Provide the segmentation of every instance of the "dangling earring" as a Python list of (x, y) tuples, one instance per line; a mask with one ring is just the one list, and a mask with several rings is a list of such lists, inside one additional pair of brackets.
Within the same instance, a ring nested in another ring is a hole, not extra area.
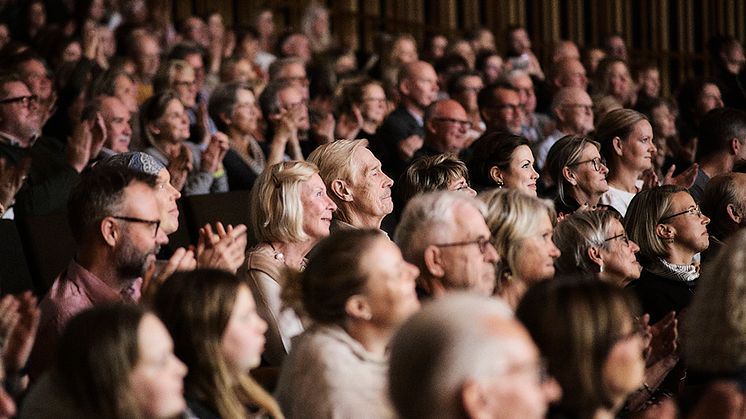
[(604, 268), (603, 264), (600, 264), (599, 269), (599, 273), (603, 273), (604, 269)]
[(500, 189), (502, 189), (504, 185), (503, 181), (499, 179), (495, 182), (497, 183), (497, 187)]

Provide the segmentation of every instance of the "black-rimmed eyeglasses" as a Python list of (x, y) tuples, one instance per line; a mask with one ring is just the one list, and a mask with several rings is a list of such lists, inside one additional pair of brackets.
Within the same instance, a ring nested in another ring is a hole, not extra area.
[(29, 107), (33, 103), (38, 103), (38, 95), (28, 95), (26, 96), (21, 96), (8, 98), (0, 100), (0, 104), (16, 103), (20, 102), (24, 107)]
[(154, 239), (157, 236), (161, 221), (159, 220), (148, 220), (134, 217), (120, 216), (113, 216), (112, 214), (111, 218), (128, 222), (137, 223), (147, 224), (153, 226), (155, 226), (153, 234)]
[(630, 242), (628, 236), (624, 233), (608, 238), (603, 241), (606, 242), (612, 241), (616, 239), (620, 239), (628, 248), (630, 246)]

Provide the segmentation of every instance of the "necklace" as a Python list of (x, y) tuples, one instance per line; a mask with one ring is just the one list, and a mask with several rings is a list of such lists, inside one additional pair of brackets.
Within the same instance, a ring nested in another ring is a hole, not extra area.
[[(273, 254), (274, 259), (280, 262), (291, 269), (295, 269), (287, 264), (284, 253), (276, 249), (272, 242), (267, 242), (273, 250), (274, 256)], [(300, 263), (298, 270), (302, 272), (305, 270), (307, 261), (304, 257)]]

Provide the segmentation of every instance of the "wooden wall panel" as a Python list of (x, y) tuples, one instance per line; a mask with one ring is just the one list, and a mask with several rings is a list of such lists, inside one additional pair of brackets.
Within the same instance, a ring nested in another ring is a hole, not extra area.
[[(359, 45), (366, 50), (372, 50), (374, 36), (381, 31), (390, 33), (409, 32), (421, 41), (427, 33), (440, 32), (450, 36), (456, 36), (479, 26), (485, 26), (495, 32), (498, 48), (505, 50), (504, 29), (513, 24), (524, 25), (528, 30), (540, 58), (548, 58), (552, 43), (560, 39), (571, 39), (583, 47), (600, 45), (605, 35), (612, 31), (623, 33), (632, 57), (657, 62), (661, 69), (664, 91), (668, 92), (689, 76), (708, 73), (707, 39), (714, 34), (730, 34), (746, 42), (746, 0), (449, 0), (326, 0), (320, 2), (331, 8), (334, 31), (348, 37), (359, 37)], [(179, 19), (194, 13), (202, 15), (215, 10), (222, 12), (227, 24), (232, 27), (245, 27), (249, 25), (255, 7), (259, 4), (271, 4), (276, 11), (278, 30), (290, 26), (298, 28), (304, 7), (309, 4), (311, 0), (275, 0), (268, 2), (261, 0), (174, 0), (174, 18)]]

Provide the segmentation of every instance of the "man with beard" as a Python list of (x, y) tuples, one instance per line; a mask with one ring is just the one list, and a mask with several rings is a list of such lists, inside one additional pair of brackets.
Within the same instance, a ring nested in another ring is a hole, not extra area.
[(141, 295), (143, 279), (147, 269), (154, 260), (160, 246), (168, 242), (166, 235), (160, 228), (160, 214), (154, 188), (157, 177), (129, 169), (114, 167), (95, 167), (82, 175), (80, 184), (73, 190), (68, 205), (70, 227), (77, 244), (77, 255), (54, 282), (51, 288), (40, 304), (42, 314), (35, 345), (30, 358), (30, 375), (32, 379), (37, 378), (52, 362), (58, 338), (69, 320), (82, 310), (99, 305), (118, 302), (137, 303)]

